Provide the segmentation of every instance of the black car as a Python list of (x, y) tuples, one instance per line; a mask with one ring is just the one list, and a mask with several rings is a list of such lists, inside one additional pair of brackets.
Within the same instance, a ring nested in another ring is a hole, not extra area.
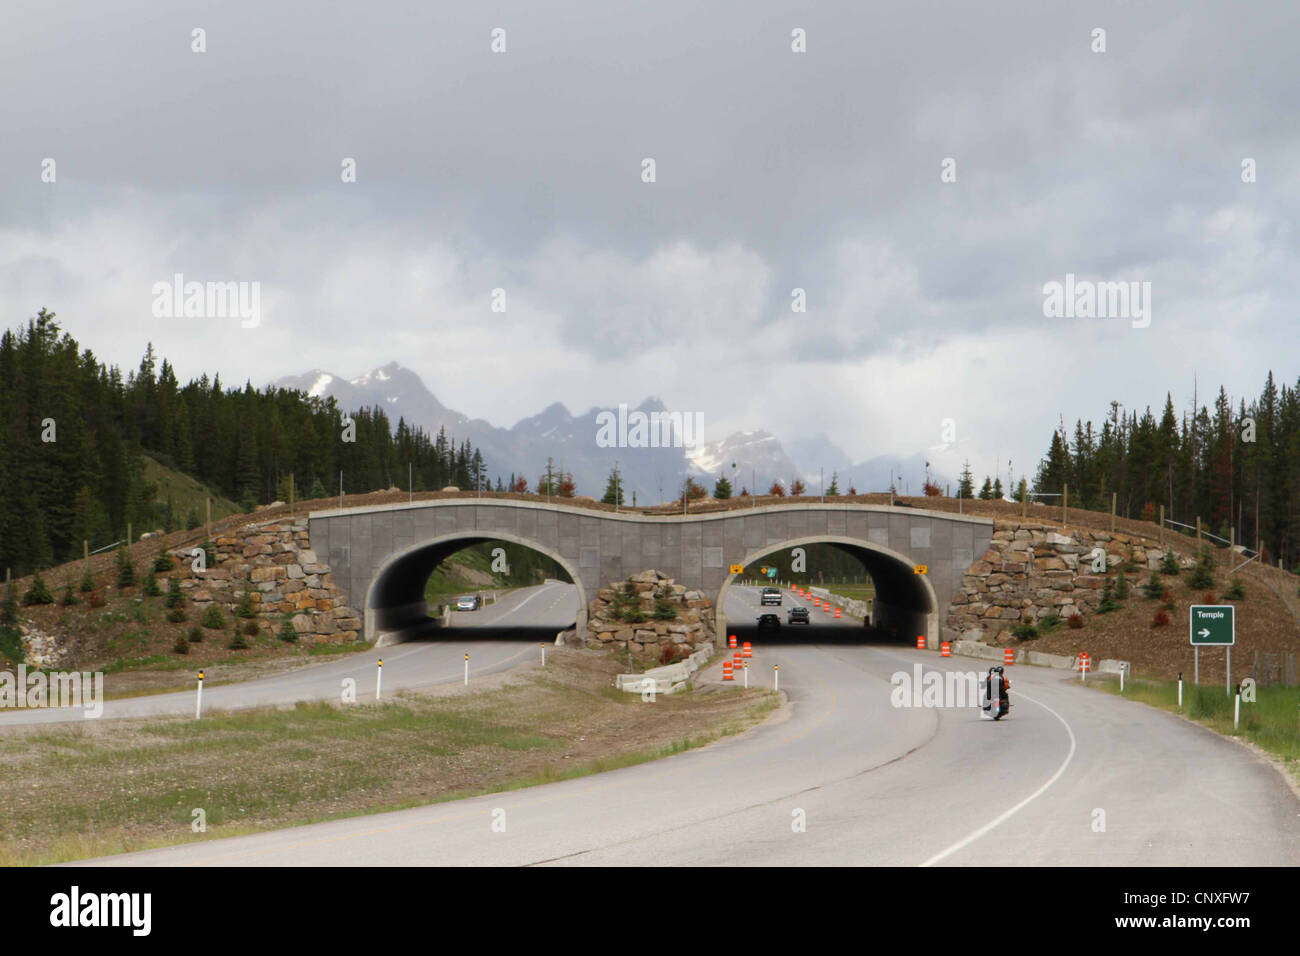
[(771, 587), (766, 587), (761, 590), (760, 599), (760, 605), (765, 606), (771, 604), (779, 606), (782, 604), (782, 595), (779, 588)]
[(778, 629), (782, 626), (778, 615), (774, 614), (763, 614), (757, 620), (757, 627), (760, 631), (768, 629)]
[(809, 610), (805, 607), (797, 606), (789, 609), (788, 614), (788, 623), (792, 625), (797, 624), (810, 624)]

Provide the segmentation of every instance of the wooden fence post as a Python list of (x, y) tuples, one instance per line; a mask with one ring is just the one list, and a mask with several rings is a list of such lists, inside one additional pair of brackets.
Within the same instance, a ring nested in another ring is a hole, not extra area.
[(1068, 523), (1068, 483), (1063, 484), (1062, 503), (1062, 526), (1065, 527)]
[(1111, 512), (1110, 529), (1111, 534), (1113, 535), (1115, 531), (1116, 514), (1117, 496), (1117, 492), (1112, 492)]

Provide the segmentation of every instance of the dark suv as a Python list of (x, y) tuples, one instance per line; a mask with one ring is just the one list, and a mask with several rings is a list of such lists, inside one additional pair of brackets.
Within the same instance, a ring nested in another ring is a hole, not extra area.
[(779, 588), (771, 587), (766, 587), (761, 590), (760, 601), (760, 606), (775, 605), (780, 606), (782, 603), (782, 595)]
[(782, 626), (778, 615), (774, 614), (763, 614), (757, 620), (757, 627), (760, 631), (768, 629), (778, 629)]

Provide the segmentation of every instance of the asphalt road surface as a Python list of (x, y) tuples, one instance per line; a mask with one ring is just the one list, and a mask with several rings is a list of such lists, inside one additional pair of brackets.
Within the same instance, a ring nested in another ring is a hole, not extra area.
[[(471, 677), (509, 669), (530, 654), (540, 655), (539, 640), (553, 641), (557, 632), (575, 622), (578, 592), (571, 584), (551, 580), (542, 585), (509, 592), (499, 601), (472, 612), (452, 612), (453, 627), (432, 632), (429, 637), (345, 657), (246, 682), (203, 688), (203, 712), (340, 698), (343, 679), (354, 678), (358, 700), (374, 694), (378, 658), (383, 658), (383, 692), (414, 688), (464, 680), (464, 654), (470, 653)], [(105, 701), (101, 719), (194, 714), (195, 691)], [(0, 712), (0, 726), (87, 720), (83, 707), (36, 709), (11, 709)]]
[[(971, 708), (904, 708), (891, 705), (891, 674), (926, 670), (983, 672), (988, 664), (883, 642), (863, 643), (862, 625), (813, 611), (815, 625), (756, 635), (738, 625), (762, 613), (754, 589), (732, 587), (726, 611), (739, 637), (756, 642), (752, 680), (769, 684), (774, 663), (792, 707), (754, 731), (663, 760), (564, 782), (424, 807), (95, 860), (95, 865), (588, 865), (903, 864), (907, 865), (1070, 864), (1095, 865), (1294, 865), (1300, 862), (1300, 804), (1277, 771), (1242, 747), (1170, 715), (1079, 686), (1062, 672), (1013, 666), (1011, 716), (995, 724)], [(782, 622), (792, 596), (785, 591)]]

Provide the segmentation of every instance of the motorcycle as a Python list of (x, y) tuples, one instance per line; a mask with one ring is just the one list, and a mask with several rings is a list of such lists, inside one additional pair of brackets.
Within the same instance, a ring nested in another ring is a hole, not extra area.
[(991, 666), (981, 688), (981, 708), (988, 719), (997, 720), (1008, 715), (1010, 707), (1009, 698), (1009, 680), (1006, 679), (1003, 666)]

